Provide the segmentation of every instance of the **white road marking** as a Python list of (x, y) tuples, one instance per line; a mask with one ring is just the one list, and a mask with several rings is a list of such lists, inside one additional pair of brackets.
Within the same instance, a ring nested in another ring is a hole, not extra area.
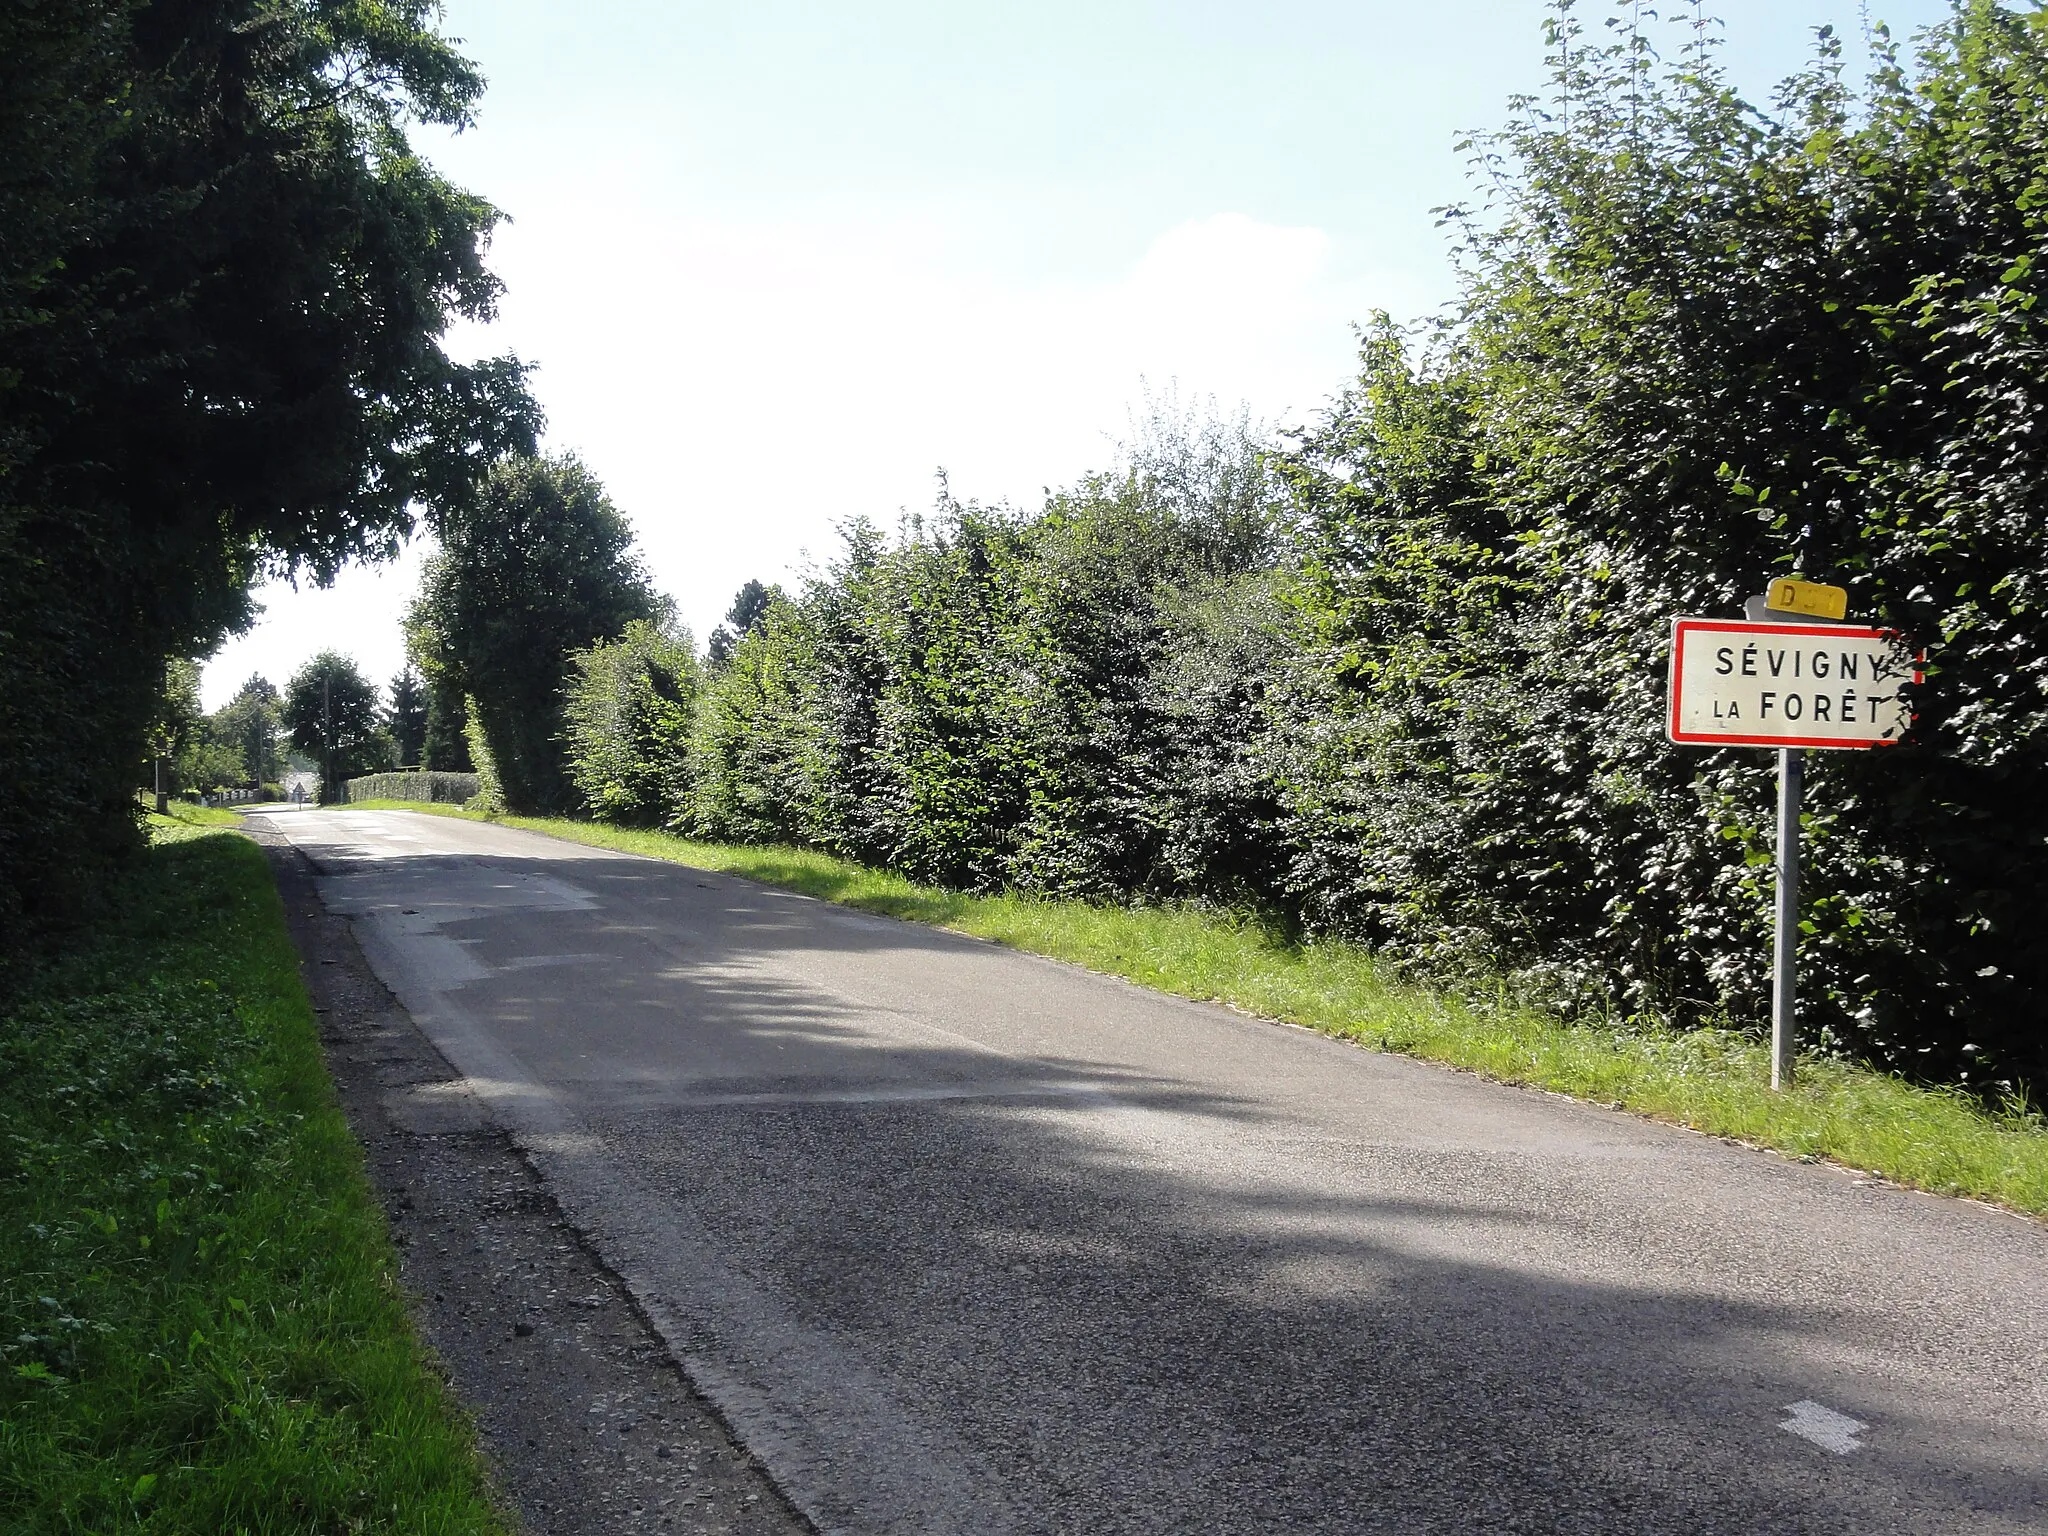
[(804, 1107), (842, 1105), (862, 1106), (961, 1100), (1036, 1099), (1041, 1098), (1105, 1100), (1109, 1097), (1093, 1084), (1050, 1081), (1020, 1081), (798, 1091), (681, 1093), (671, 1101), (677, 1109), (719, 1109), (739, 1107)]
[(1838, 1455), (1846, 1455), (1866, 1447), (1856, 1436), (1869, 1427), (1862, 1422), (1837, 1412), (1811, 1400), (1801, 1400), (1784, 1408), (1792, 1416), (1781, 1422), (1780, 1428)]
[(588, 964), (613, 961), (615, 956), (597, 953), (569, 953), (565, 954), (532, 955), (511, 958), (496, 963), (496, 968), (501, 971), (512, 971), (568, 965)]

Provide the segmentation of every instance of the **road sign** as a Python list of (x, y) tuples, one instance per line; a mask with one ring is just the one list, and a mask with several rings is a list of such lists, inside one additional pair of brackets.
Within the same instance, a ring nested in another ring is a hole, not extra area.
[(1763, 623), (1695, 618), (1676, 619), (1671, 657), (1668, 734), (1675, 743), (1719, 746), (1742, 745), (1790, 748), (1856, 749), (1895, 745), (1912, 723), (1911, 705), (1899, 694), (1902, 684), (1922, 681), (1917, 666), (1893, 633), (1876, 627), (1837, 624)]
[(1779, 578), (1771, 581), (1766, 594), (1766, 605), (1771, 610), (1837, 621), (1846, 617), (1848, 591), (1841, 587), (1789, 578)]
[(1879, 628), (1829, 622), (1847, 611), (1844, 588), (1774, 579), (1763, 602), (1788, 619), (1763, 622), (1684, 618), (1674, 620), (1667, 733), (1675, 743), (1717, 746), (1744, 745), (1780, 748), (1773, 969), (1771, 1083), (1774, 1090), (1790, 1083), (1796, 1048), (1796, 963), (1803, 749), (1866, 749), (1898, 744), (1912, 723), (1912, 709), (1899, 690), (1923, 679), (1917, 664), (1895, 633)]

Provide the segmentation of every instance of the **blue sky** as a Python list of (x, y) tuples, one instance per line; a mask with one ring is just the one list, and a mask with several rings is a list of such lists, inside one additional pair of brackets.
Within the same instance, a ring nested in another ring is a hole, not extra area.
[[(453, 0), (445, 21), (492, 82), (475, 130), (420, 140), (439, 167), (510, 214), (492, 257), (509, 288), (498, 324), (451, 338), (463, 355), (512, 350), (535, 363), (553, 449), (578, 452), (633, 518), (652, 570), (701, 640), (745, 578), (786, 579), (806, 553), (829, 554), (837, 521), (928, 505), (941, 466), (959, 495), (1022, 503), (1107, 461), (1148, 388), (1282, 423), (1304, 419), (1345, 381), (1355, 324), (1379, 307), (1412, 318), (1452, 297), (1445, 243), (1430, 210), (1464, 195), (1460, 132), (1503, 122), (1511, 95), (1542, 88), (1542, 7), (1528, 0), (1433, 5), (1039, 0), (1035, 3), (655, 3), (651, 0)], [(314, 650), (337, 645), (383, 680), (403, 659), (396, 619), (416, 580), (417, 549), (392, 567), (346, 572), (331, 592), (264, 591), (265, 617), (206, 668), (209, 708), (256, 670), (280, 682)], [(1801, 62), (1820, 23), (1860, 33), (1857, 6), (1840, 0), (1721, 3), (1729, 70), (1756, 97)], [(1946, 11), (1937, 0), (1870, 0), (1902, 36)]]

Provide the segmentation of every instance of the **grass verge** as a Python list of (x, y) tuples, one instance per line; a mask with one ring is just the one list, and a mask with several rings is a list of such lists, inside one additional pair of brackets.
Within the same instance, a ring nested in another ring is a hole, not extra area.
[(260, 849), (218, 827), (234, 814), (186, 806), (151, 821), (154, 847), (121, 881), (91, 929), (29, 978), (0, 1022), (0, 1526), (11, 1532), (317, 1532), (504, 1533), (470, 1427), (410, 1332), (388, 1233), (364, 1178), (359, 1151), (334, 1101), (274, 885)]
[[(1750, 1037), (1722, 1031), (1661, 1033), (1567, 1024), (1533, 1011), (1483, 1007), (1390, 978), (1365, 950), (1344, 943), (1288, 943), (1256, 924), (1190, 908), (1127, 908), (1016, 895), (974, 896), (918, 885), (898, 875), (806, 850), (696, 843), (661, 834), (565, 820), (500, 817), (501, 822), (571, 840), (740, 875), (872, 912), (947, 927), (1194, 999), (1214, 1002), (1392, 1051), (1628, 1110), (1813, 1160), (1826, 1159), (1933, 1192), (1973, 1197), (2048, 1217), (2048, 1125), (2024, 1110), (1996, 1115), (1962, 1093), (1926, 1088), (1843, 1062), (1805, 1059), (1791, 1092), (1770, 1092), (1767, 1051)], [(402, 808), (486, 820), (453, 807), (373, 802), (349, 809)]]

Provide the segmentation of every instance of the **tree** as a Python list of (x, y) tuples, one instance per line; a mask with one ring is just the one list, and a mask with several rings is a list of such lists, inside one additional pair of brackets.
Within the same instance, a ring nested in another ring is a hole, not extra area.
[(630, 622), (665, 617), (668, 605), (654, 591), (632, 546), (631, 528), (593, 475), (573, 458), (516, 458), (491, 471), (475, 501), (441, 519), (439, 551), (429, 559), (407, 623), (438, 683), (472, 700), (509, 808), (526, 813), (562, 812), (577, 804), (565, 757), (563, 695), (573, 653), (621, 636)]
[(1249, 762), (1268, 674), (1288, 643), (1270, 568), (1287, 544), (1282, 490), (1250, 425), (1159, 409), (1113, 468), (1049, 497), (1035, 516), (975, 506), (944, 493), (931, 516), (908, 520), (894, 544), (866, 524), (848, 527), (846, 551), (790, 600), (777, 593), (705, 682), (692, 766), (695, 828), (709, 835), (811, 843), (947, 883), (1105, 894), (1219, 895), (1270, 905), (1284, 860), (1273, 847), (1274, 797)]
[(382, 729), (377, 691), (348, 657), (329, 649), (309, 660), (289, 681), (281, 712), (291, 746), (321, 764), (320, 802), (330, 803), (343, 799), (343, 787), (349, 778), (390, 768), (391, 742)]
[(724, 665), (739, 642), (755, 631), (764, 620), (772, 604), (783, 596), (780, 589), (750, 578), (739, 590), (723, 622), (712, 631), (707, 648), (709, 660), (715, 666)]
[(469, 742), (469, 720), (468, 703), (460, 688), (443, 676), (435, 674), (428, 683), (426, 725), (422, 749), (422, 766), (434, 771), (469, 772), (476, 768)]
[(472, 772), (477, 770), (469, 744), (469, 718), (467, 702), (457, 675), (444, 655), (439, 636), (424, 622), (423, 611), (416, 599), (402, 620), (408, 668), (421, 674), (427, 705), (421, 750), (421, 767), (432, 771)]
[(82, 896), (81, 875), (135, 842), (128, 767), (146, 748), (164, 656), (201, 654), (249, 618), (248, 584), (262, 570), (327, 578), (347, 559), (385, 554), (410, 527), (413, 511), (461, 502), (489, 461), (532, 444), (539, 418), (515, 359), (455, 364), (439, 343), (451, 318), (489, 319), (498, 290), (481, 257), (497, 212), (436, 175), (409, 149), (407, 122), (465, 126), (483, 82), (435, 30), (431, 0), (201, 0), (179, 5), (54, 0), (0, 8), (0, 489), (0, 932), (15, 935), (30, 905), (49, 916)]
[(198, 664), (186, 658), (174, 657), (165, 661), (149, 739), (151, 762), (148, 772), (153, 789), (157, 815), (166, 812), (168, 796), (178, 788), (173, 760), (189, 750), (205, 726), (200, 701), (200, 670)]
[(698, 669), (689, 635), (638, 619), (628, 624), (620, 639), (573, 654), (566, 710), (570, 776), (583, 803), (596, 818), (627, 825), (676, 826), (686, 823), (691, 786), (690, 741), (695, 715)]
[(385, 723), (395, 744), (399, 767), (424, 767), (429, 710), (426, 686), (416, 667), (408, 664), (391, 680)]
[(215, 741), (235, 751), (241, 764), (239, 780), (254, 789), (279, 780), (283, 772), (278, 740), (282, 730), (279, 695), (275, 687), (259, 674), (247, 680), (231, 701), (209, 719), (209, 732)]

